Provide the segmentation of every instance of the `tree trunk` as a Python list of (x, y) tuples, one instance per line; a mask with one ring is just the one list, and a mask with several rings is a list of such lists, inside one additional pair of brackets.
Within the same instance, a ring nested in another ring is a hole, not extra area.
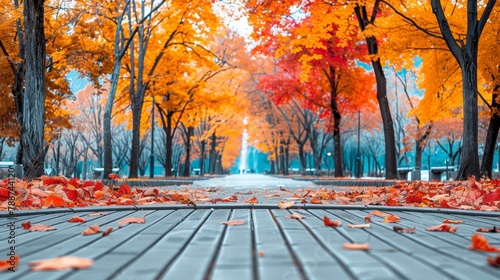
[(211, 174), (215, 174), (216, 162), (216, 155), (217, 157), (216, 148), (216, 134), (214, 131), (211, 137), (210, 159), (209, 162), (210, 167), (209, 168), (209, 173)]
[(204, 140), (201, 141), (200, 156), (200, 176), (204, 176), (205, 174), (205, 153), (206, 141)]
[[(385, 146), (385, 165), (386, 173), (385, 175), (386, 179), (397, 179), (397, 171), (396, 148), (394, 128), (387, 96), (387, 90), (386, 79), (384, 75), (382, 66), (379, 58), (376, 59), (372, 59), (372, 63), (377, 85), (377, 98), (382, 118), (384, 132)], [(376, 17), (374, 16), (379, 8), (380, 1), (376, 1), (371, 18), (368, 17), (365, 6), (356, 5), (354, 9), (362, 32), (367, 28), (368, 25), (373, 25)], [(372, 36), (366, 38), (369, 55), (378, 55), (378, 44), (376, 38)]]
[(140, 145), (141, 140), (140, 137), (140, 130), (142, 114), (142, 110), (144, 97), (144, 88), (139, 85), (138, 91), (130, 96), (131, 100), (132, 118), (132, 139), (130, 155), (129, 178), (137, 178), (138, 174), (139, 160), (141, 152)]
[(30, 1), (24, 1), (24, 16), (26, 47), (26, 54), (25, 61), (26, 65), (24, 98), (23, 103), (23, 117), (21, 125), (21, 136), (22, 160), (26, 178), (31, 179), (38, 177), (44, 174), (44, 129), (46, 88), (45, 81), (45, 60), (46, 56), (45, 49), (44, 24), (44, 0), (32, 0)]
[(477, 92), (477, 53), (475, 57), (469, 54), (472, 53), (476, 53), (476, 50), (470, 50), (464, 56), (464, 63), (462, 66), (463, 92), (463, 146), (460, 161), (460, 168), (456, 179), (463, 180), (473, 176), (479, 178), (480, 174), (478, 150), (478, 108), (477, 104), (478, 100)]
[(190, 176), (190, 160), (191, 142), (191, 138), (194, 134), (194, 127), (188, 127), (187, 131), (186, 140), (186, 144), (185, 142), (186, 148), (186, 156), (184, 168), (183, 176), (188, 177)]
[(304, 147), (302, 145), (298, 145), (299, 160), (300, 162), (302, 175), (306, 175), (306, 170), (307, 166), (306, 157), (304, 151)]
[[(165, 169), (166, 167), (165, 173), (167, 177), (172, 175), (172, 163), (173, 145), (172, 124), (172, 115), (169, 111), (166, 116), (167, 122), (166, 127), (164, 127), (164, 129), (166, 137), (166, 144), (165, 151), (166, 149)], [(174, 172), (176, 171), (175, 169)]]

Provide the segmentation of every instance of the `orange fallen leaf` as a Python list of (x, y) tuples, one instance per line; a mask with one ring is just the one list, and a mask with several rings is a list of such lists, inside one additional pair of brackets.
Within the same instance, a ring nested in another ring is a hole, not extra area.
[(339, 220), (332, 220), (330, 219), (326, 216), (324, 216), (324, 224), (325, 226), (329, 226), (336, 227), (341, 226), (341, 221)]
[(220, 224), (224, 224), (230, 226), (242, 225), (246, 223), (245, 222), (244, 220), (231, 220), (224, 222), (220, 222)]
[(415, 227), (411, 228), (404, 228), (399, 226), (395, 226), (394, 225), (393, 230), (399, 233), (403, 233), (402, 232), (406, 233), (410, 233), (412, 234), (416, 232), (416, 228)]
[(295, 203), (295, 201), (291, 201), (287, 202), (278, 201), (278, 207), (281, 209), (286, 209), (294, 205)]
[(64, 200), (60, 197), (55, 195), (51, 195), (45, 198), (44, 206), (47, 207), (63, 207), (65, 204)]
[(364, 224), (348, 224), (348, 227), (351, 228), (366, 228), (370, 227), (370, 223), (366, 223)]
[(113, 180), (119, 179), (121, 177), (117, 174), (115, 174), (111, 173), (110, 175), (109, 173), (109, 178)]
[(373, 216), (375, 216), (386, 217), (390, 215), (390, 214), (377, 210), (374, 210), (369, 213), (369, 214)]
[(474, 233), (471, 237), (471, 242), (472, 242), (469, 248), (473, 250), (487, 251), (490, 252), (500, 252), (500, 248), (489, 245), (488, 240), (488, 239), (481, 234), (477, 233)]
[(396, 223), (400, 221), (400, 217), (396, 215), (392, 214), (391, 215), (384, 217), (384, 218), (383, 222), (388, 223)]
[(85, 219), (82, 218), (77, 216), (73, 216), (68, 222), (74, 223), (78, 222), (83, 223), (85, 222)]
[(28, 229), (32, 226), (31, 225), (30, 221), (26, 221), (28, 222), (24, 222), (21, 224), (22, 226), (25, 230), (30, 230)]
[(445, 219), (444, 218), (443, 223), (452, 224), (460, 224), (464, 222), (461, 220), (455, 220)]
[(291, 219), (295, 219), (299, 220), (305, 218), (305, 217), (299, 214), (295, 213), (293, 213), (293, 214), (289, 216), (285, 216), (285, 218)]
[(82, 235), (91, 235), (101, 233), (101, 231), (98, 225), (96, 224), (94, 225), (88, 226), (88, 228), (82, 232)]
[(14, 271), (17, 267), (19, 263), (19, 256), (15, 255), (13, 256), (8, 256), (8, 258), (4, 260), (0, 260), (0, 272), (7, 271), (7, 270)]
[(107, 214), (108, 213), (101, 212), (98, 212), (94, 213), (90, 213), (86, 215), (90, 217), (102, 216), (106, 216)]
[(258, 201), (256, 197), (256, 196), (251, 197), (253, 198), (247, 198), (243, 200), (243, 203), (255, 204), (259, 202)]
[(346, 243), (342, 245), (343, 250), (344, 249), (353, 250), (369, 250), (370, 248), (368, 243), (362, 243), (364, 244), (356, 243)]
[(31, 271), (51, 270), (62, 270), (74, 268), (80, 269), (84, 268), (88, 268), (93, 265), (93, 260), (87, 258), (83, 258), (70, 256), (62, 256), (64, 257), (52, 258), (54, 259), (38, 260), (30, 262), (29, 261), (29, 265), (32, 266)]
[(145, 223), (145, 218), (143, 217), (128, 217), (118, 222), (119, 228), (120, 228), (124, 225), (126, 225), (132, 223)]
[(40, 231), (42, 232), (49, 231), (57, 229), (55, 228), (54, 227), (41, 224), (34, 224), (36, 225), (32, 225), (28, 230), (32, 232), (36, 231)]
[(114, 227), (108, 227), (106, 231), (104, 232), (103, 232), (102, 236), (107, 236), (112, 232), (113, 228)]
[(440, 225), (432, 226), (425, 229), (428, 231), (435, 231), (448, 232), (455, 233), (458, 228), (457, 226), (453, 227), (446, 224), (438, 224)]
[(260, 252), (258, 253), (260, 257), (264, 257), (265, 255), (266, 254), (262, 251), (258, 251)]

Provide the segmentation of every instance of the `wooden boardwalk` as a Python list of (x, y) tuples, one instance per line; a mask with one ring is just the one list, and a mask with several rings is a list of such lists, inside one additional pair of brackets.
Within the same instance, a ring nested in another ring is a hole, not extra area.
[[(20, 258), (20, 265), (15, 272), (0, 273), (0, 279), (198, 279), (396, 279), (500, 279), (500, 268), (490, 267), (485, 258), (496, 254), (470, 250), (470, 238), (477, 228), (500, 226), (500, 213), (469, 211), (452, 211), (396, 207), (305, 205), (286, 210), (278, 209), (276, 205), (208, 204), (195, 207), (173, 205), (122, 207), (99, 207), (75, 209), (54, 209), (18, 212), (14, 217), (4, 213), (0, 214), (0, 251), (4, 259), (9, 246), (7, 239), (9, 232), (7, 224), (14, 222), (16, 226), (16, 251)], [(31, 272), (28, 261), (53, 258), (66, 255), (89, 258), (95, 261), (90, 269), (76, 270)], [(348, 228), (348, 224), (364, 224), (364, 218), (374, 208), (402, 217), (399, 223), (384, 223), (380, 217), (372, 217), (371, 227), (362, 229)], [(444, 219), (464, 220), (455, 233), (425, 231), (426, 227), (440, 224)], [(92, 224), (98, 224), (103, 230), (112, 225), (115, 230), (108, 236), (94, 235), (84, 236), (80, 233)], [(29, 232), (20, 226), (25, 221), (53, 226), (56, 230), (44, 232)], [(126, 217), (145, 217), (145, 224), (131, 224), (118, 228), (116, 223)], [(370, 243), (370, 251), (347, 250), (342, 248), (343, 243)], [(325, 227), (323, 221), (324, 215), (342, 221), (342, 227)], [(394, 225), (416, 228), (416, 234), (398, 233), (392, 230)], [(492, 245), (500, 247), (500, 233), (484, 233)], [(245, 225), (227, 226), (219, 223), (234, 219), (245, 220)], [(87, 219), (85, 223), (67, 223), (74, 215)], [(306, 218), (299, 220), (284, 218), (292, 213), (298, 213)], [(86, 214), (106, 211), (106, 216), (90, 217)]]

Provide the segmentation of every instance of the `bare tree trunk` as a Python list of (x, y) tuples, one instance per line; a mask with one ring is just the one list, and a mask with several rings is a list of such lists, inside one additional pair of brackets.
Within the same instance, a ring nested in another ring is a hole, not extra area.
[(40, 176), (44, 174), (44, 127), (46, 87), (45, 82), (45, 60), (46, 56), (45, 49), (44, 24), (44, 0), (32, 0), (30, 1), (24, 1), (24, 16), (26, 47), (26, 57), (25, 61), (26, 65), (25, 87), (23, 105), (23, 117), (21, 125), (21, 137), (22, 161), (27, 179), (32, 179)]
[(206, 141), (204, 140), (201, 141), (200, 158), (200, 175), (203, 176), (205, 175), (205, 157)]
[(195, 135), (194, 134), (194, 127), (188, 127), (187, 131), (185, 147), (186, 149), (186, 158), (184, 167), (184, 171), (183, 176), (188, 177), (190, 176), (190, 162), (191, 142), (191, 136)]
[(499, 131), (500, 127), (500, 104), (497, 99), (500, 97), (500, 85), (496, 85), (493, 91), (492, 97), (490, 122), (488, 127), (484, 151), (481, 168), (481, 176), (484, 176), (488, 178), (492, 178), (493, 159)]

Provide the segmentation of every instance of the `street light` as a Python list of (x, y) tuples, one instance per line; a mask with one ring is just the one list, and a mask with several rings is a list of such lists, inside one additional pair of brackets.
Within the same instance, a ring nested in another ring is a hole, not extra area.
[(154, 165), (155, 161), (154, 152), (154, 125), (155, 127), (154, 118), (154, 105), (155, 107), (154, 99), (154, 95), (152, 98), (151, 120), (151, 145), (150, 164), (150, 172), (149, 176), (150, 178), (154, 178)]
[(330, 174), (330, 164), (329, 164), (331, 156), (333, 155), (331, 154), (333, 153), (329, 152), (327, 154), (327, 161), (328, 175), (329, 178)]

